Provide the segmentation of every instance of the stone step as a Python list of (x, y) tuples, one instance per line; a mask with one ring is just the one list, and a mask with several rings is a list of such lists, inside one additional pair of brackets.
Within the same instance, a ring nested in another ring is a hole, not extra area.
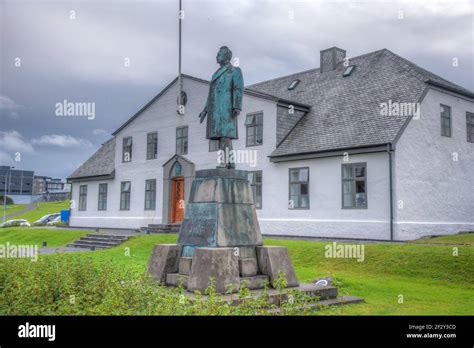
[[(321, 300), (319, 301), (315, 304), (311, 304), (307, 307), (312, 308), (319, 306), (317, 307), (336, 306), (354, 304), (355, 304), (363, 302), (365, 301), (361, 298), (356, 297), (352, 296), (340, 296), (338, 297), (333, 299)], [(269, 313), (276, 314), (280, 312), (280, 308), (276, 308), (274, 309), (269, 311)]]
[(67, 244), (68, 247), (80, 248), (93, 249), (91, 248), (98, 249), (106, 249), (107, 247), (102, 246), (98, 245), (98, 246), (86, 244), (83, 244), (79, 242), (75, 242), (73, 243)]
[(140, 229), (142, 233), (149, 233), (147, 234), (154, 233), (179, 233), (179, 228), (158, 227), (157, 227), (141, 227)]
[(81, 237), (80, 240), (83, 241), (89, 241), (104, 242), (109, 243), (120, 244), (129, 239), (120, 239), (110, 238), (94, 237), (90, 236), (92, 237), (85, 236), (87, 237)]
[[(313, 284), (301, 284), (296, 287), (292, 287), (283, 289), (281, 295), (278, 290), (272, 288), (268, 289), (267, 294), (269, 298), (269, 302), (272, 304), (278, 305), (281, 300), (286, 301), (288, 297), (288, 290), (297, 290), (302, 292), (310, 296), (315, 296), (319, 297), (319, 301), (329, 300), (333, 300), (338, 298), (338, 288), (333, 286), (320, 286)], [(234, 296), (228, 295), (224, 295), (222, 299), (233, 302), (231, 304), (237, 304), (241, 303), (243, 299), (239, 299)], [(260, 296), (262, 290), (250, 290), (250, 294), (249, 298), (256, 297)]]
[(149, 224), (148, 227), (151, 228), (175, 228), (179, 229), (181, 225), (182, 224)]
[(166, 276), (166, 284), (172, 286), (177, 286), (181, 285), (185, 288), (187, 288), (187, 284), (189, 276), (177, 273), (168, 273)]
[(74, 242), (74, 243), (79, 244), (95, 246), (112, 247), (114, 247), (120, 244), (120, 242), (116, 242), (110, 241), (109, 242), (93, 240), (83, 240), (81, 237), (81, 239)]
[(246, 282), (246, 287), (252, 290), (257, 289), (261, 289), (265, 286), (264, 285), (266, 281), (268, 285), (269, 283), (269, 277), (266, 275), (254, 275), (256, 276), (240, 277), (240, 279), (241, 283), (242, 281)]
[(82, 237), (74, 242), (67, 245), (67, 246), (71, 247), (93, 249), (102, 249), (114, 247), (128, 240), (130, 238), (127, 236), (118, 235), (100, 234), (88, 234), (84, 237)]
[(339, 297), (332, 299), (328, 299), (319, 301), (319, 305), (327, 306), (328, 305), (338, 305), (351, 304), (364, 302), (364, 299), (352, 296), (339, 296)]
[(117, 235), (101, 234), (88, 234), (85, 236), (95, 238), (111, 239), (124, 240), (122, 241), (128, 240), (128, 236)]

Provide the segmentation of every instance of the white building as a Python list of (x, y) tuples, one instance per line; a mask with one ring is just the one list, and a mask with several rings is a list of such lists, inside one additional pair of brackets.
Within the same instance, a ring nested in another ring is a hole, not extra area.
[[(424, 235), (447, 234), (474, 229), (474, 93), (429, 72), (385, 49), (345, 60), (345, 51), (336, 48), (321, 51), (321, 69), (315, 69), (247, 86), (238, 122), (239, 139), (234, 142), (234, 149), (255, 151), (257, 161), (255, 167), (250, 163), (237, 163), (237, 168), (250, 171), (262, 234), (388, 240), (416, 239)], [(218, 153), (211, 150), (214, 144), (205, 139), (205, 124), (200, 124), (198, 116), (204, 106), (210, 82), (184, 75), (184, 90), (188, 96), (184, 115), (176, 114), (178, 88), (176, 79), (116, 131), (111, 139), (69, 177), (74, 205), (69, 223), (73, 226), (124, 228), (138, 228), (153, 224), (179, 223), (195, 170), (216, 167)]]

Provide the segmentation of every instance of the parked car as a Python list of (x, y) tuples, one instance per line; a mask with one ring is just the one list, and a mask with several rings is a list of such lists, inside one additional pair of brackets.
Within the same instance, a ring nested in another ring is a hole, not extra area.
[(61, 218), (59, 214), (57, 217), (56, 217), (52, 220), (46, 223), (46, 225), (50, 226), (59, 224), (60, 222), (61, 224)]
[(38, 226), (45, 225), (50, 222), (57, 218), (57, 217), (61, 215), (58, 213), (54, 213), (52, 214), (48, 214), (42, 217), (33, 223), (34, 226)]
[(5, 222), (0, 225), (0, 228), (6, 227), (23, 226), (29, 227), (32, 225), (25, 219), (12, 219), (14, 220), (9, 220)]

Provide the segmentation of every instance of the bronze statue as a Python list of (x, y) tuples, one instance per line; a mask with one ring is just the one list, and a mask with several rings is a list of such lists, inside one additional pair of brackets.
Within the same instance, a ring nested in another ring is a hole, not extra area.
[[(219, 150), (226, 151), (232, 150), (232, 139), (238, 139), (237, 117), (242, 109), (242, 101), (244, 90), (243, 76), (240, 68), (234, 66), (230, 63), (232, 56), (232, 51), (225, 45), (218, 50), (216, 60), (220, 67), (212, 76), (207, 102), (203, 110), (199, 115), (201, 124), (207, 115), (206, 139), (218, 140), (218, 146)], [(227, 163), (223, 166), (230, 169), (235, 167), (235, 163)]]

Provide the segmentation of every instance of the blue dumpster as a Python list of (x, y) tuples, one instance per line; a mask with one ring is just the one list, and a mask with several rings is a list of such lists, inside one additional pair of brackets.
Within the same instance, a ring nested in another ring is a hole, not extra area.
[(70, 222), (69, 221), (70, 215), (70, 210), (61, 210), (60, 217), (61, 215), (61, 222), (66, 223)]

